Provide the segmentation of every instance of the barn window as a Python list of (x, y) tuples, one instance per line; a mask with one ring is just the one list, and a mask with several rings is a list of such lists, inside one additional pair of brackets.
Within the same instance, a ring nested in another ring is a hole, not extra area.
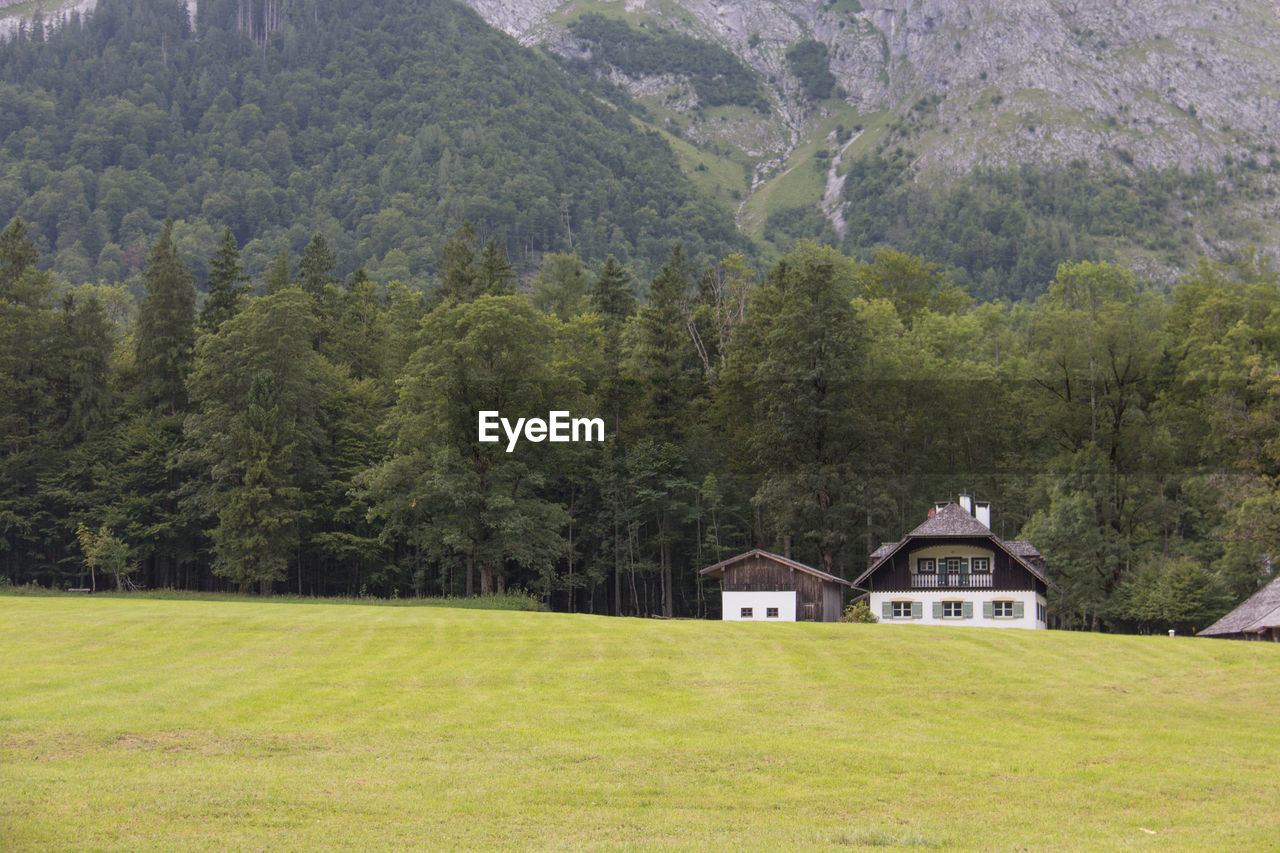
[(766, 618), (779, 618), (779, 608), (775, 607), (768, 607), (766, 610)]
[(748, 619), (753, 618), (753, 607), (740, 607), (740, 618), (744, 619)]

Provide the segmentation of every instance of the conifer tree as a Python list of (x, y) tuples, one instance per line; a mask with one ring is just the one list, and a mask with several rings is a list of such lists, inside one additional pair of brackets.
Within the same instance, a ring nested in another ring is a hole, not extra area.
[(217, 333), (201, 339), (198, 363), (191, 379), (193, 413), (186, 426), (188, 440), (209, 475), (199, 500), (216, 525), (212, 533), (216, 558), (215, 572), (247, 590), (256, 583), (265, 591), (284, 578), (291, 558), (296, 554), (301, 530), (309, 512), (306, 496), (314, 491), (320, 478), (317, 455), (325, 440), (322, 410), (330, 394), (331, 370), (311, 346), (316, 322), (310, 297), (294, 289), (252, 300), (241, 313), (221, 325)]
[(185, 381), (191, 363), (195, 334), (195, 288), (191, 277), (183, 265), (172, 239), (172, 220), (166, 220), (160, 236), (152, 247), (144, 274), (145, 292), (139, 306), (137, 344), (138, 388), (142, 405), (154, 407), (168, 414), (176, 414), (183, 410), (186, 402)]
[(298, 265), (297, 282), (303, 291), (319, 299), (323, 296), (326, 286), (336, 283), (332, 273), (336, 266), (336, 261), (322, 234), (316, 233), (306, 247)]
[(277, 255), (265, 279), (263, 290), (266, 295), (278, 293), (288, 288), (291, 284), (289, 256), (286, 250), (282, 249)]
[(243, 272), (238, 245), (230, 228), (224, 227), (219, 247), (210, 262), (210, 275), (207, 283), (208, 295), (202, 310), (200, 321), (201, 330), (206, 332), (215, 331), (220, 324), (237, 313), (246, 289), (243, 283), (249, 279)]
[(594, 310), (603, 315), (612, 328), (619, 326), (634, 312), (635, 298), (630, 285), (630, 276), (612, 254), (606, 258), (599, 275), (591, 287), (589, 296)]
[(504, 252), (492, 235), (482, 250), (478, 265), (477, 274), (478, 294), (497, 295), (512, 292), (514, 288), (515, 273)]
[(48, 274), (35, 268), (40, 256), (24, 222), (16, 217), (0, 233), (0, 558), (10, 578), (17, 581), (18, 566), (25, 565), (28, 572), (43, 564), (39, 515), (41, 511), (37, 483), (56, 461), (48, 444), (54, 408), (46, 360), (55, 318), (48, 304), (53, 282)]

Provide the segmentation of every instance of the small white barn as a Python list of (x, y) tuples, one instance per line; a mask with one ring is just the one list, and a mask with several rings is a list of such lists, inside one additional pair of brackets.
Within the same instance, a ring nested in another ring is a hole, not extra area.
[(720, 562), (701, 570), (701, 576), (720, 579), (722, 592), (722, 619), (730, 621), (838, 621), (843, 611), (843, 589), (852, 585), (848, 581), (782, 556), (758, 548)]

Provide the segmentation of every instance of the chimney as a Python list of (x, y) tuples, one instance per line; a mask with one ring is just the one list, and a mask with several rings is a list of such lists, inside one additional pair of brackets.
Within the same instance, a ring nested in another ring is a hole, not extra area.
[(987, 502), (976, 503), (975, 519), (989, 529), (991, 526), (991, 504)]
[(959, 497), (959, 504), (965, 511), (971, 515), (973, 515), (973, 497), (962, 493)]

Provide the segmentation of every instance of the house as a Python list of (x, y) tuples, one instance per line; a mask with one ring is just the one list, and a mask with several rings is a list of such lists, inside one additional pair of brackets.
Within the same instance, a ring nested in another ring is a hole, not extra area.
[(990, 504), (975, 502), (971, 496), (961, 496), (959, 501), (934, 505), (926, 521), (895, 543), (885, 543), (871, 554), (869, 567), (853, 584), (867, 593), (870, 610), (884, 623), (921, 624), (949, 624), (989, 627), (1046, 628), (1046, 591), (1050, 585), (1041, 555), (1028, 541), (1003, 541), (990, 530)]
[(782, 556), (759, 549), (755, 549), (720, 562), (701, 570), (701, 576), (720, 579), (722, 592), (722, 619), (730, 621), (838, 621), (843, 611), (843, 589), (851, 585), (848, 581)]
[(1207, 628), (1199, 632), (1196, 636), (1280, 641), (1280, 575), (1247, 599), (1240, 605)]

